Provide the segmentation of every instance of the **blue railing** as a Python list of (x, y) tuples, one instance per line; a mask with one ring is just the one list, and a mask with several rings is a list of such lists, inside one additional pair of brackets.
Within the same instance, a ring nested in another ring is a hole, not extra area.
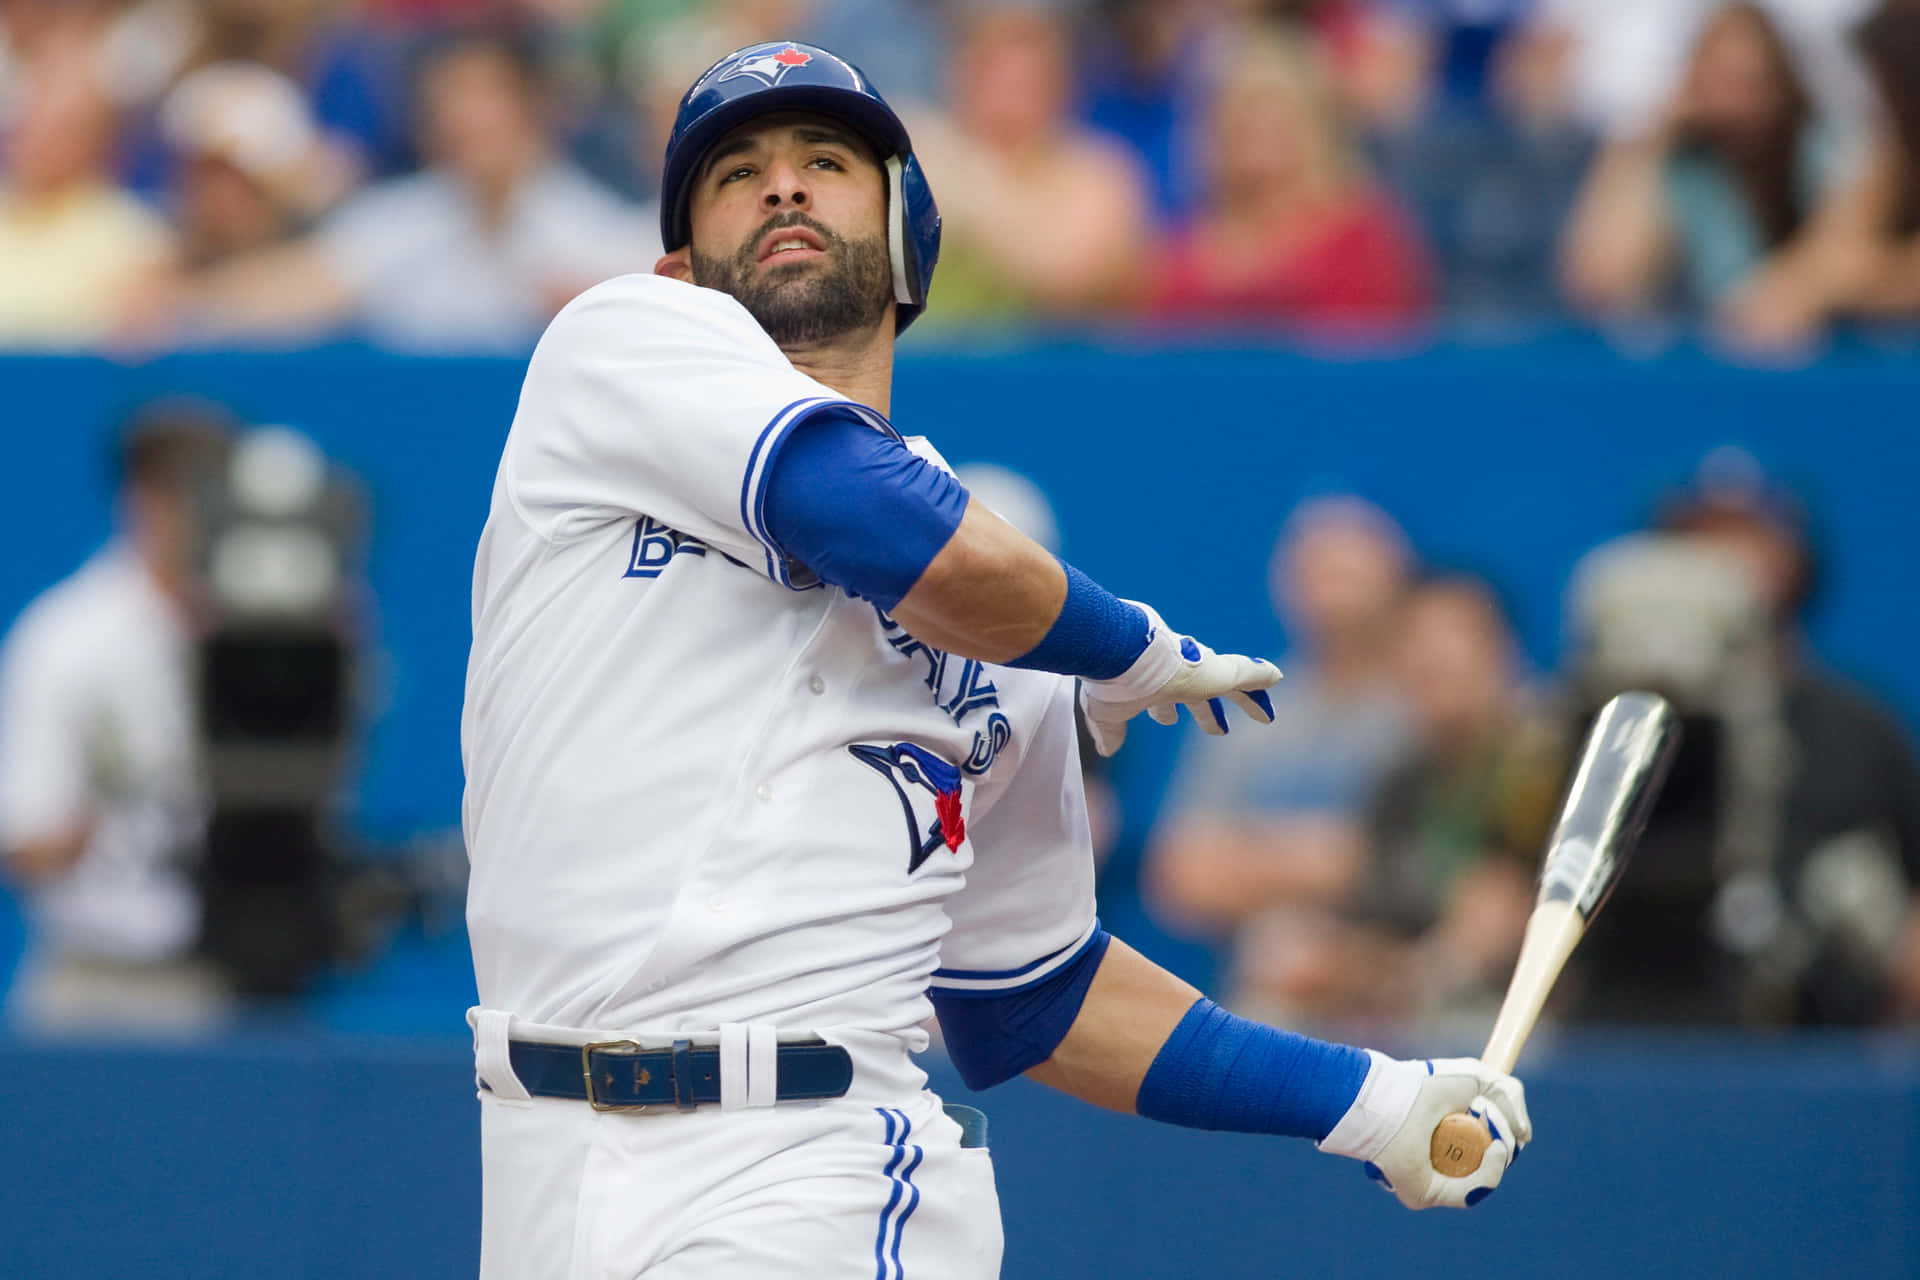
[[(1469, 1274), (1481, 1280), (1746, 1280), (1824, 1273), (1861, 1280), (1911, 1280), (1920, 1264), (1920, 1045), (1852, 1038), (1765, 1041), (1588, 1038), (1555, 1046), (1524, 1067), (1538, 1138), (1496, 1196), (1470, 1214), (1408, 1214), (1349, 1164), (1294, 1141), (1179, 1130), (1097, 1111), (1022, 1081), (970, 1100), (988, 1110), (1007, 1240), (1006, 1280), (1246, 1280)], [(288, 1280), (435, 1280), (476, 1274), (479, 1220), (478, 1118), (468, 1050), (454, 1040), (372, 1041), (277, 1034), (186, 1047), (0, 1045), (0, 1077), (13, 1117), (0, 1131), (0, 1177), (11, 1227), (0, 1267), (9, 1280), (61, 1280), (74, 1276), (179, 1280), (270, 1275)], [(933, 1081), (945, 1097), (968, 1097), (936, 1060)]]

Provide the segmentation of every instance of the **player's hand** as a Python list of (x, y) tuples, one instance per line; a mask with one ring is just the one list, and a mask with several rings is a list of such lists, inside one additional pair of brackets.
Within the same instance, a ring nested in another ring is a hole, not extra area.
[(1215, 736), (1229, 732), (1223, 701), (1232, 700), (1259, 723), (1272, 723), (1275, 714), (1266, 690), (1282, 679), (1278, 668), (1263, 660), (1234, 654), (1217, 654), (1192, 638), (1172, 631), (1151, 607), (1130, 600), (1148, 615), (1150, 630), (1146, 649), (1125, 672), (1109, 680), (1083, 680), (1080, 696), (1092, 742), (1101, 756), (1113, 756), (1125, 739), (1127, 721), (1144, 709), (1159, 723), (1171, 725), (1177, 721), (1179, 706), (1185, 705), (1203, 730)]
[[(1374, 1064), (1352, 1108), (1319, 1145), (1321, 1150), (1365, 1161), (1366, 1173), (1410, 1208), (1472, 1207), (1497, 1187), (1514, 1157), (1533, 1137), (1521, 1082), (1473, 1058), (1399, 1061), (1369, 1049)], [(1431, 1145), (1434, 1128), (1448, 1115), (1464, 1111), (1487, 1124), (1492, 1139), (1477, 1170), (1460, 1178), (1443, 1175), (1432, 1167)]]

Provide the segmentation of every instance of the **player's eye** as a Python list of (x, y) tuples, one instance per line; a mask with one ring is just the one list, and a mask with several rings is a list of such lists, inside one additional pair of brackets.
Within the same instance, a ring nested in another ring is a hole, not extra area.
[(836, 171), (843, 170), (844, 166), (834, 157), (826, 155), (815, 156), (810, 162), (810, 166), (822, 166)]
[(750, 165), (740, 165), (723, 173), (719, 182), (724, 185), (740, 178), (750, 176), (753, 171)]

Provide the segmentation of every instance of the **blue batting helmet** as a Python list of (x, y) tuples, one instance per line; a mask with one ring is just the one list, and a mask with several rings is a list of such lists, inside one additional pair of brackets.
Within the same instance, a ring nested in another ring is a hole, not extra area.
[(856, 130), (877, 149), (888, 177), (888, 240), (897, 306), (896, 331), (904, 330), (924, 308), (939, 249), (941, 224), (938, 210), (903, 124), (858, 68), (824, 49), (794, 41), (753, 45), (728, 54), (699, 77), (682, 100), (666, 150), (661, 192), (661, 228), (664, 248), (673, 251), (691, 242), (689, 205), (692, 180), (703, 158), (723, 136), (750, 118), (778, 111), (809, 111), (836, 118)]

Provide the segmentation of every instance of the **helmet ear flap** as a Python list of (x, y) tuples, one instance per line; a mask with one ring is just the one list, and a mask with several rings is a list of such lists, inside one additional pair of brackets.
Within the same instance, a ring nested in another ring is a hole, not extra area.
[(907, 260), (908, 248), (903, 174), (905, 162), (896, 154), (886, 157), (885, 165), (888, 181), (887, 239), (893, 279), (895, 302), (900, 305), (917, 307), (924, 304), (924, 297), (916, 295), (917, 274)]
[(887, 162), (889, 189), (889, 247), (895, 274), (895, 292), (899, 305), (897, 330), (904, 330), (925, 309), (940, 248), (941, 222), (937, 204), (917, 159), (910, 153), (898, 154)]

